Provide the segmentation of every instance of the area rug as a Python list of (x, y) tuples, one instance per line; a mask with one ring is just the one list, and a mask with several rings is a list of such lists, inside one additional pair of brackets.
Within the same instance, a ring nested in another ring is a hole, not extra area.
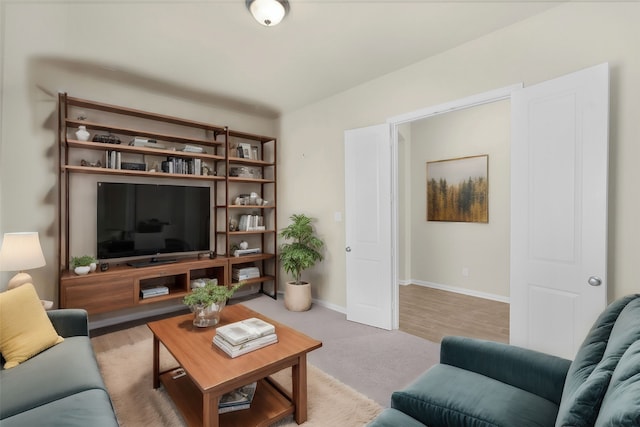
[[(132, 344), (97, 353), (98, 362), (114, 406), (121, 427), (156, 426), (175, 426), (180, 427), (186, 425), (163, 388), (152, 389), (152, 338)], [(382, 411), (380, 405), (313, 366), (308, 365), (308, 420), (301, 425), (309, 427), (339, 426), (346, 427), (359, 427), (365, 425)], [(175, 360), (161, 345), (160, 370), (170, 369), (177, 366)], [(290, 387), (290, 368), (273, 375), (282, 385)], [(280, 427), (298, 426), (290, 416), (274, 425)]]

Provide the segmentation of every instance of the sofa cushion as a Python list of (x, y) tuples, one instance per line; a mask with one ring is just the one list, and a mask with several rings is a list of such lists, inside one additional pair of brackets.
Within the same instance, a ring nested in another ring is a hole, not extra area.
[(585, 339), (569, 369), (564, 387), (557, 420), (555, 425), (559, 427), (568, 426), (593, 426), (598, 415), (602, 401), (608, 388), (612, 375), (621, 356), (634, 341), (640, 339), (640, 295), (631, 295), (618, 300), (611, 304), (607, 308), (598, 318)]
[(370, 423), (366, 427), (425, 427), (423, 424), (402, 412), (392, 408), (386, 408)]
[(620, 360), (613, 374), (607, 391), (602, 402), (601, 408), (595, 423), (595, 427), (625, 427), (640, 426), (640, 341), (637, 341), (629, 347)]
[(556, 418), (558, 406), (550, 401), (534, 394), (479, 374), (445, 364), (438, 364), (424, 373), (415, 381), (403, 390), (392, 393), (391, 407), (403, 412), (430, 427), (453, 427), (457, 426), (474, 427), (490, 427), (501, 426), (505, 427), (552, 426)]
[(23, 411), (31, 409), (88, 389), (105, 389), (89, 338), (85, 336), (67, 338), (61, 343), (10, 369), (0, 371), (0, 418), (6, 418)]
[(4, 369), (12, 368), (44, 350), (63, 341), (63, 338), (58, 335), (47, 315), (35, 290), (34, 286), (29, 282), (16, 288), (0, 293), (0, 352), (6, 361)]
[(2, 420), (0, 424), (4, 427), (43, 426), (52, 427), (117, 427), (118, 423), (108, 395), (103, 389), (90, 389), (51, 402)]

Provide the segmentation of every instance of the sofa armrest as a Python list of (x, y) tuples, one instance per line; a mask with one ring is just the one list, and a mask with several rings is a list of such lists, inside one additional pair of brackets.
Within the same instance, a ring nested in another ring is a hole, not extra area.
[(59, 309), (57, 310), (49, 310), (47, 313), (54, 327), (59, 335), (63, 337), (82, 336), (89, 336), (88, 321), (88, 316), (86, 310), (82, 309)]
[(571, 361), (551, 355), (507, 344), (470, 338), (449, 336), (444, 338), (441, 344), (441, 363), (478, 373), (535, 394), (559, 405), (561, 398), (565, 380)]

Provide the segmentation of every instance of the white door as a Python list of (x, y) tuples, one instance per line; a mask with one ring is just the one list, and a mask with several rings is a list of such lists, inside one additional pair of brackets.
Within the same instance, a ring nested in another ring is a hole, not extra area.
[(353, 321), (385, 329), (392, 329), (392, 293), (393, 289), (391, 232), (392, 228), (391, 201), (391, 151), (390, 126), (386, 124), (345, 131), (345, 204), (347, 319)]
[(511, 270), (510, 299), (511, 303), (510, 336), (511, 343), (572, 359), (594, 321), (607, 303), (607, 181), (608, 159), (608, 63), (513, 92), (512, 103), (511, 190)]

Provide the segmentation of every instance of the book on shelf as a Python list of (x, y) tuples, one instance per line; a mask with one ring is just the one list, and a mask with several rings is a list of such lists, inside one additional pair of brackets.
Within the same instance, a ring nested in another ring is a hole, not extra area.
[(257, 386), (257, 382), (253, 382), (225, 394), (220, 398), (218, 410), (219, 414), (245, 409), (249, 409), (256, 391)]
[(252, 266), (254, 267), (232, 268), (232, 278), (238, 281), (246, 280), (260, 277), (260, 271), (258, 267)]
[(121, 153), (117, 151), (113, 150), (106, 150), (105, 153), (105, 167), (111, 169), (121, 169)]
[(272, 333), (267, 335), (250, 340), (238, 345), (234, 345), (218, 334), (215, 335), (212, 342), (219, 348), (232, 358), (260, 349), (269, 345), (277, 343), (278, 339), (276, 333)]
[(218, 327), (216, 331), (216, 335), (220, 335), (226, 341), (233, 345), (239, 345), (251, 340), (275, 333), (275, 329), (274, 325), (254, 317)]
[(183, 159), (170, 156), (166, 158), (168, 159), (161, 162), (161, 170), (166, 173), (189, 175), (202, 175), (202, 160), (198, 158)]
[(238, 249), (234, 251), (234, 256), (237, 257), (244, 255), (258, 254), (262, 252), (260, 248), (250, 248), (248, 249)]
[(165, 286), (159, 286), (155, 287), (142, 289), (141, 288), (140, 293), (143, 299), (162, 295), (166, 295), (169, 294), (169, 288)]
[(188, 144), (184, 146), (182, 151), (186, 152), (199, 153), (203, 153), (204, 151), (204, 147), (189, 145)]

